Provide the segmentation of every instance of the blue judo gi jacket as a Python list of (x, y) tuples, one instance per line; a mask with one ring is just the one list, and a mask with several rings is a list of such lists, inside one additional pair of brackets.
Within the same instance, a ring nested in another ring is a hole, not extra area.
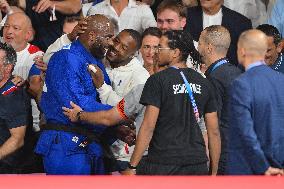
[[(41, 108), (46, 118), (47, 123), (60, 124), (71, 126), (76, 126), (63, 114), (62, 107), (70, 107), (70, 101), (72, 101), (80, 106), (85, 111), (93, 112), (98, 111), (107, 110), (111, 108), (111, 106), (102, 104), (98, 102), (97, 92), (93, 84), (91, 76), (87, 69), (87, 64), (95, 64), (103, 70), (106, 83), (110, 83), (108, 76), (102, 63), (91, 55), (78, 40), (55, 53), (52, 57), (49, 62), (45, 80), (47, 88), (47, 91), (43, 92), (41, 100)], [(43, 156), (45, 170), (47, 174), (90, 174), (90, 172), (94, 172), (96, 174), (104, 174), (102, 159), (101, 161), (102, 151), (101, 146), (94, 142), (85, 147), (79, 145), (85, 140), (86, 136), (61, 131), (47, 130), (43, 130), (40, 137), (37, 145), (35, 151)], [(97, 133), (102, 133), (105, 128), (104, 126), (96, 125), (91, 125), (83, 123), (79, 123), (79, 124)], [(91, 164), (95, 170), (91, 170)], [(90, 157), (95, 159), (91, 161)]]

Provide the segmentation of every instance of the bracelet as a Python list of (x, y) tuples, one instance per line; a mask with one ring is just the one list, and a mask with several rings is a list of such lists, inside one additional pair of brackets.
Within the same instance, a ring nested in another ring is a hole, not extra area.
[(128, 164), (127, 164), (129, 169), (131, 169), (136, 170), (137, 168), (137, 166), (132, 166), (129, 161)]
[(83, 110), (80, 110), (76, 115), (77, 120), (80, 122), (81, 120), (80, 116), (83, 112)]

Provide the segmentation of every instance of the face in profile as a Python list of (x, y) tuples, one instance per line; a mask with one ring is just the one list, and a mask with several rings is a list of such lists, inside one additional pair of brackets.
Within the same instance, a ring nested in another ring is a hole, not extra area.
[(166, 36), (162, 36), (160, 39), (159, 46), (157, 49), (157, 50), (154, 56), (155, 61), (157, 61), (157, 66), (162, 67), (168, 65), (170, 62), (171, 61), (170, 52), (172, 50), (168, 45), (168, 38)]
[(274, 38), (268, 36), (267, 39), (268, 48), (266, 53), (265, 56), (265, 63), (268, 65), (273, 65), (276, 61), (278, 57), (278, 51), (277, 47), (274, 42)]
[(154, 57), (155, 52), (159, 44), (159, 42), (160, 38), (156, 36), (151, 35), (147, 35), (143, 38), (142, 42), (142, 46), (141, 47), (140, 52), (144, 61), (144, 64), (151, 65), (153, 65), (154, 61), (153, 59)]
[(204, 32), (202, 32), (199, 39), (198, 44), (198, 52), (199, 52), (202, 63), (206, 64), (206, 44), (204, 40)]
[(124, 31), (122, 31), (113, 39), (111, 44), (110, 45), (106, 55), (107, 60), (112, 64), (119, 63), (123, 62), (129, 59), (135, 54), (136, 50), (136, 42), (128, 32)]

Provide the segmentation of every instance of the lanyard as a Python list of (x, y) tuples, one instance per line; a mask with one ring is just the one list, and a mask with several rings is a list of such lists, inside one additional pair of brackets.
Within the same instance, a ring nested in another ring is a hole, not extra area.
[[(183, 79), (188, 92), (189, 97), (193, 108), (194, 115), (196, 119), (197, 123), (201, 122), (200, 121), (199, 113), (196, 101), (195, 101), (192, 90), (191, 89), (190, 85), (183, 72), (181, 70), (180, 73)], [(174, 68), (178, 70), (179, 68), (172, 66)]]
[(229, 62), (227, 61), (229, 60), (224, 59), (220, 61), (216, 64), (214, 66), (211, 71), (212, 72), (217, 68), (222, 65)]

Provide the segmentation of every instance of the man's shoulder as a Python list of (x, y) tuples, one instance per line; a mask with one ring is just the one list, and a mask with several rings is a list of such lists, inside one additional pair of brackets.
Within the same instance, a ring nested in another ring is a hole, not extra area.
[(235, 21), (241, 22), (245, 22), (249, 23), (251, 22), (250, 19), (243, 15), (233, 10), (228, 8), (229, 7), (222, 6), (222, 12), (225, 17)]
[(195, 7), (191, 7), (187, 8), (187, 13), (190, 15), (195, 14), (202, 13), (202, 10), (201, 6), (193, 6)]
[(40, 50), (40, 48), (34, 45), (30, 44), (29, 45), (28, 49), (27, 49), (30, 54), (40, 53), (44, 53)]

